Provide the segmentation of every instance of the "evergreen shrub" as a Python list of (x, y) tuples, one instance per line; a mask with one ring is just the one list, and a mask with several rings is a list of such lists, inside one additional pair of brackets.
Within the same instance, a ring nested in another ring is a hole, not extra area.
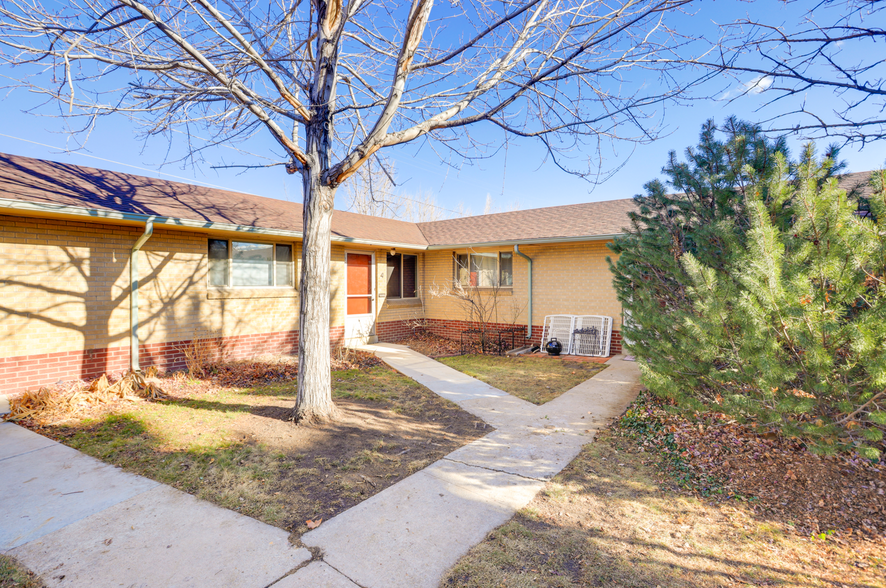
[(654, 394), (674, 400), (681, 410), (715, 410), (761, 428), (803, 438), (816, 452), (854, 451), (876, 460), (886, 448), (886, 225), (886, 171), (873, 174), (873, 192), (864, 197), (864, 213), (859, 213), (859, 201), (838, 187), (835, 147), (817, 162), (812, 144), (806, 147), (798, 163), (791, 164), (782, 140), (768, 141), (755, 126), (730, 119), (724, 127), (726, 139), (720, 140), (713, 122), (705, 124), (698, 148), (687, 150), (687, 163), (679, 163), (673, 153), (664, 171), (675, 194), (669, 194), (661, 181), (648, 183), (645, 195), (635, 197), (639, 211), (631, 215), (631, 231), (611, 246), (619, 260), (610, 263), (616, 289), (627, 315), (623, 331), (627, 349), (637, 356), (645, 384)]

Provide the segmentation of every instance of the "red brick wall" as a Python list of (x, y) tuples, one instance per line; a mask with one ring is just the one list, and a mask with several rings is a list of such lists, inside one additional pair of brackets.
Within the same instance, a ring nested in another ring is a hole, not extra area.
[[(463, 331), (472, 327), (474, 324), (466, 321), (431, 319), (426, 320), (428, 330), (438, 335), (456, 340), (458, 340)], [(543, 331), (543, 325), (534, 325), (532, 329), (532, 339), (525, 338), (525, 332), (523, 338), (518, 337), (517, 346), (528, 345), (540, 345)], [(620, 331), (613, 329), (610, 348), (610, 354), (620, 354), (622, 351), (622, 339)], [(505, 328), (513, 326), (509, 324), (500, 324), (490, 323), (489, 327), (496, 328)]]
[[(104, 374), (122, 373), (128, 371), (130, 359), (129, 346), (100, 349), (0, 358), (0, 393), (13, 393), (70, 380), (92, 380)], [(282, 332), (235, 336), (200, 340), (209, 354), (235, 360), (246, 359), (263, 354), (296, 354), (298, 350), (298, 330)], [(191, 340), (140, 345), (140, 364), (143, 369), (154, 365), (165, 372), (186, 368), (183, 349), (192, 344)], [(335, 347), (343, 343), (344, 327), (332, 327), (330, 331), (330, 346)]]
[(376, 324), (376, 334), (380, 342), (397, 342), (407, 338), (412, 335), (413, 330), (409, 325), (409, 321), (403, 319), (398, 321), (392, 321), (380, 322)]

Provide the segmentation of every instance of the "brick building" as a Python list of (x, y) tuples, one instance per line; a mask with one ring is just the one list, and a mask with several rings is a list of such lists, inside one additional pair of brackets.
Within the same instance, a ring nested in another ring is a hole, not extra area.
[[(215, 342), (232, 359), (263, 353), (297, 353), (299, 304), (297, 287), (302, 227), (302, 205), (263, 197), (9, 155), (0, 155), (0, 394), (71, 379), (87, 379), (129, 368), (136, 348), (139, 365), (173, 369), (184, 366), (183, 347), (196, 338)], [(418, 319), (433, 332), (457, 337), (470, 318), (458, 300), (442, 294), (458, 282), (478, 296), (496, 296), (494, 322), (531, 326), (532, 340), (538, 342), (544, 317), (551, 314), (588, 314), (613, 316), (613, 352), (620, 349), (621, 304), (617, 301), (606, 262), (608, 242), (620, 233), (634, 204), (628, 199), (487, 215), (417, 224), (336, 211), (333, 216), (330, 344), (361, 338), (395, 341), (408, 334)], [(532, 261), (532, 293), (529, 289), (529, 257)]]

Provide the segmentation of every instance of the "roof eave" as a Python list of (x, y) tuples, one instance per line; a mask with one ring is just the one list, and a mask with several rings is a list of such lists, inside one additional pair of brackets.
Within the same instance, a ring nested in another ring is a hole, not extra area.
[(272, 229), (228, 223), (201, 221), (154, 215), (150, 215), (67, 205), (40, 203), (35, 202), (0, 198), (0, 212), (7, 211), (33, 213), (57, 217), (64, 217), (99, 221), (104, 220), (142, 223), (150, 221), (157, 225), (180, 228), (208, 230), (295, 238), (302, 239), (302, 232), (277, 229)]
[[(0, 198), (0, 212), (15, 213), (29, 213), (52, 217), (71, 218), (82, 220), (134, 222), (140, 224), (150, 221), (159, 226), (175, 228), (206, 230), (226, 232), (302, 239), (304, 234), (300, 231), (295, 231), (207, 221), (199, 221), (162, 216), (141, 214), (66, 205), (42, 203), (12, 199)], [(335, 242), (390, 248), (400, 248), (425, 250), (428, 245), (355, 238), (334, 234), (330, 239)]]
[(616, 239), (624, 234), (622, 233), (615, 234), (595, 235), (589, 235), (570, 237), (558, 237), (531, 239), (524, 239), (497, 241), (453, 244), (441, 244), (429, 245), (426, 249), (431, 250), (461, 249), (465, 248), (488, 247), (497, 247), (519, 245), (548, 244), (582, 242), (605, 241)]

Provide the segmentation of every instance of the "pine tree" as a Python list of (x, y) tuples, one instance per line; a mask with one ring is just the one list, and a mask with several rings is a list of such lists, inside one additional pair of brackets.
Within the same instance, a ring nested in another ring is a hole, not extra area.
[[(619, 294), (634, 320), (625, 333), (639, 359), (645, 383), (653, 392), (674, 399), (682, 409), (715, 408), (760, 427), (807, 439), (813, 449), (823, 452), (853, 449), (873, 459), (883, 451), (886, 417), (886, 232), (877, 219), (886, 219), (886, 173), (876, 174), (875, 195), (867, 200), (874, 215), (858, 216), (858, 202), (837, 187), (832, 147), (819, 163), (810, 144), (797, 165), (789, 165), (784, 149), (765, 155), (765, 166), (746, 166), (738, 183), (724, 185), (718, 215), (707, 216), (708, 226), (693, 225), (696, 202), (684, 195), (666, 196), (662, 186), (651, 184), (647, 196), (637, 199), (641, 207), (629, 236), (612, 248), (622, 256), (612, 265)], [(697, 179), (718, 167), (716, 158), (699, 167), (696, 160), (679, 169)], [(665, 173), (675, 169), (673, 156)], [(667, 254), (655, 249), (670, 244)]]
[[(680, 317), (694, 311), (686, 290), (691, 282), (680, 260), (689, 251), (704, 265), (722, 272), (742, 239), (748, 222), (744, 204), (744, 194), (755, 178), (771, 173), (777, 153), (788, 154), (784, 139), (770, 140), (753, 124), (729, 118), (721, 129), (711, 119), (702, 126), (698, 146), (685, 150), (686, 162), (680, 162), (675, 152), (671, 152), (663, 172), (668, 178), (667, 184), (655, 179), (645, 185), (646, 194), (635, 196), (638, 211), (630, 215), (631, 226), (628, 234), (611, 245), (613, 252), (619, 255), (617, 263), (610, 262), (618, 297), (632, 318), (623, 325), (623, 334), (631, 351), (640, 358), (647, 386), (676, 397), (683, 386), (690, 386), (704, 397), (706, 372), (713, 359), (697, 342)], [(692, 406), (700, 406), (692, 396), (686, 399)], [(709, 400), (717, 393), (711, 391)]]

